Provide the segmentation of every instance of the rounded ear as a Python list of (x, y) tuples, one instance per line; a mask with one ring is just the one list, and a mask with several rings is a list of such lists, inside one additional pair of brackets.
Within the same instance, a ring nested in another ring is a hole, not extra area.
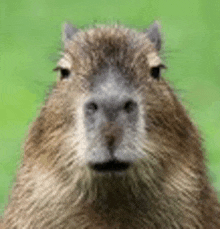
[(77, 28), (73, 27), (74, 26), (70, 23), (66, 23), (63, 25), (62, 32), (62, 41), (64, 42), (64, 46), (66, 46), (66, 45), (79, 30)]
[(159, 52), (161, 48), (161, 35), (159, 29), (160, 31), (160, 26), (158, 22), (156, 21), (157, 22), (153, 22), (155, 23), (151, 25), (149, 29), (147, 29), (145, 33), (152, 43), (154, 43), (155, 47)]

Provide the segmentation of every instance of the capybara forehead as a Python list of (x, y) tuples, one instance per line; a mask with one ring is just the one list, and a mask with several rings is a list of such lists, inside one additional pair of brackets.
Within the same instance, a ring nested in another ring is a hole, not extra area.
[[(57, 66), (73, 70), (77, 74), (85, 76), (93, 75), (100, 71), (105, 65), (117, 67), (122, 72), (137, 78), (137, 77), (141, 78), (144, 74), (145, 78), (150, 67), (161, 65), (161, 61), (157, 51), (154, 45), (146, 35), (145, 33), (139, 33), (129, 29), (121, 28), (116, 26), (114, 27), (104, 27), (89, 29), (87, 32), (81, 31), (77, 33), (69, 40), (66, 43), (63, 55)], [(144, 69), (141, 74), (140, 69)]]

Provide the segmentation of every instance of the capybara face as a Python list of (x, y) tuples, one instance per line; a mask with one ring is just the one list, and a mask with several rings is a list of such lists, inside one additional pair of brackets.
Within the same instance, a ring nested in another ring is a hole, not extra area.
[[(156, 160), (167, 158), (162, 147), (173, 147), (184, 139), (188, 137), (188, 128), (191, 124), (185, 112), (173, 94), (171, 89), (161, 75), (161, 70), (164, 66), (159, 56), (160, 40), (157, 33), (152, 37), (155, 32), (137, 33), (131, 30), (116, 27), (110, 28), (97, 28), (91, 29), (86, 32), (76, 31), (70, 31), (67, 25), (67, 35), (65, 41), (65, 49), (56, 69), (60, 71), (61, 80), (57, 86), (57, 90), (64, 94), (65, 116), (72, 117), (69, 130), (76, 133), (69, 137), (68, 141), (74, 141), (74, 153), (79, 164), (99, 173), (123, 173), (142, 163), (146, 163), (150, 155)], [(182, 117), (185, 122), (179, 122)], [(169, 137), (175, 133), (175, 137)], [(160, 141), (160, 147), (157, 146)]]

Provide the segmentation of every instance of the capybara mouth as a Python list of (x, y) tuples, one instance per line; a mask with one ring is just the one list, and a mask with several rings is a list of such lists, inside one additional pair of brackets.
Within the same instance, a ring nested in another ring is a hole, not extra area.
[(127, 170), (129, 166), (129, 163), (122, 162), (116, 161), (109, 161), (109, 162), (93, 164), (91, 167), (96, 171), (101, 172), (119, 172)]

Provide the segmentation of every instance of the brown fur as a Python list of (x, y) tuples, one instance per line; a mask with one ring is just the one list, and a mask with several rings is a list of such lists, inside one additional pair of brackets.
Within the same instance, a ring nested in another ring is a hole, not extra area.
[[(69, 81), (65, 80), (59, 81), (43, 107), (39, 116), (33, 124), (31, 128), (25, 145), (23, 161), (7, 207), (4, 214), (3, 223), (3, 229), (50, 229), (54, 228), (79, 229), (150, 229), (158, 228), (211, 229), (220, 228), (220, 207), (216, 195), (207, 178), (201, 138), (199, 133), (168, 83), (163, 77), (157, 80), (150, 77), (150, 67), (161, 63), (159, 55), (153, 44), (144, 33), (140, 33), (117, 26), (88, 29), (88, 31), (79, 33), (66, 45), (62, 62), (67, 60), (74, 77)], [(85, 156), (82, 149), (85, 143), (84, 130), (81, 114), (78, 108), (88, 94), (92, 75), (96, 74), (105, 63), (118, 67), (127, 76), (136, 89), (137, 95), (140, 101), (142, 126), (137, 134), (138, 144), (132, 146), (145, 155), (134, 163), (124, 176), (118, 176), (114, 174), (102, 175), (96, 174), (85, 165), (83, 160)]]

